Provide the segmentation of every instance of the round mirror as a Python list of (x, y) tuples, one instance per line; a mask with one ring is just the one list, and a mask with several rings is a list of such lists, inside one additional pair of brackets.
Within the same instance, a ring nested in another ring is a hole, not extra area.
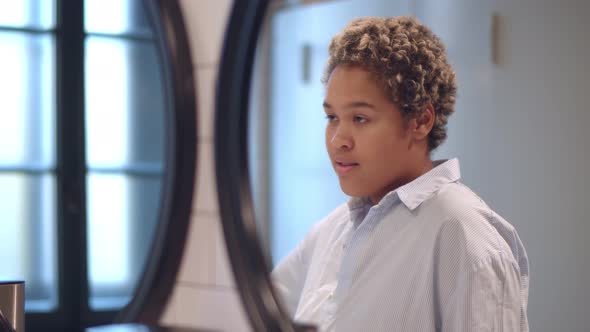
[(584, 305), (581, 294), (589, 295), (585, 282), (590, 266), (582, 253), (590, 248), (583, 239), (590, 231), (583, 208), (587, 203), (585, 169), (590, 166), (590, 159), (585, 147), (588, 137), (582, 124), (590, 120), (581, 89), (587, 85), (582, 74), (590, 65), (584, 60), (590, 49), (584, 33), (589, 27), (580, 14), (589, 9), (587, 4), (572, 0), (567, 8), (527, 0), (524, 4), (489, 2), (474, 4), (464, 0), (438, 1), (352, 1), (299, 1), (235, 3), (228, 27), (218, 85), (216, 127), (216, 162), (220, 209), (231, 260), (240, 291), (255, 330), (295, 330), (289, 303), (280, 298), (271, 283), (270, 273), (305, 237), (313, 226), (349, 199), (342, 191), (327, 154), (324, 139), (326, 123), (323, 105), (326, 87), (320, 82), (327, 61), (329, 41), (353, 19), (362, 16), (415, 16), (438, 35), (446, 46), (449, 60), (457, 75), (458, 91), (455, 110), (448, 123), (448, 139), (433, 153), (432, 160), (459, 157), (461, 164), (461, 181), (478, 193), (492, 209), (512, 224), (521, 236), (533, 268), (527, 312), (529, 324), (536, 331), (583, 330), (587, 319), (578, 309)]
[(0, 4), (0, 47), (3, 51), (3, 98), (0, 152), (0, 224), (3, 230), (0, 235), (0, 280), (21, 279), (25, 281), (26, 293), (26, 331), (54, 331), (79, 330), (88, 326), (123, 321), (157, 322), (174, 284), (189, 223), (196, 167), (196, 125), (194, 83), (190, 52), (178, 1), (27, 0)]

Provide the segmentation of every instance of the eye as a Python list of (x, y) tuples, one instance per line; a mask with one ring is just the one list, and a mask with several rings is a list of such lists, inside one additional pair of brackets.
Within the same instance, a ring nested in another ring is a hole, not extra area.
[(362, 123), (366, 123), (368, 120), (368, 119), (362, 116), (354, 116), (353, 120), (354, 122), (362, 124)]
[(336, 120), (336, 116), (331, 114), (326, 114), (325, 117), (326, 118), (328, 122), (334, 122), (332, 121)]

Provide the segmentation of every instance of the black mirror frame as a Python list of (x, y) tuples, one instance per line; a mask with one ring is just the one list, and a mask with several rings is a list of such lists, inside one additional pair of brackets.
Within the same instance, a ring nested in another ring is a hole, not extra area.
[(131, 301), (118, 315), (115, 322), (137, 322), (150, 325), (157, 325), (172, 293), (180, 266), (189, 229), (196, 175), (197, 155), (196, 135), (197, 125), (196, 92), (193, 65), (188, 39), (179, 0), (143, 0), (149, 17), (153, 24), (158, 48), (158, 54), (161, 60), (166, 93), (165, 100), (166, 110), (170, 113), (166, 120), (166, 160), (162, 194), (163, 199), (159, 214), (159, 222), (155, 231), (153, 243), (141, 278)]
[(228, 253), (240, 295), (254, 331), (316, 331), (312, 326), (295, 325), (291, 320), (279, 300), (270, 280), (269, 265), (264, 257), (257, 233), (249, 180), (248, 163), (248, 112), (250, 83), (258, 37), (269, 2), (268, 0), (234, 1), (227, 27), (219, 69), (216, 93), (215, 134), (215, 160), (219, 207)]

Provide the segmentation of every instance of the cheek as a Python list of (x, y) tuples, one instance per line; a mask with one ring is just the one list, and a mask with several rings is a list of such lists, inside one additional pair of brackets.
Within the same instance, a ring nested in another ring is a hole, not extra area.
[(403, 138), (395, 137), (390, 134), (388, 135), (380, 135), (362, 141), (362, 153), (368, 160), (372, 161), (373, 165), (377, 167), (389, 167), (388, 162), (390, 162), (398, 160), (404, 156), (407, 149), (407, 141)]

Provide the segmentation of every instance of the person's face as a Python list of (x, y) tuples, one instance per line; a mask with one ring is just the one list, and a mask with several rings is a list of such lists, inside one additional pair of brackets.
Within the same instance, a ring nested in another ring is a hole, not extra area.
[(339, 180), (343, 192), (350, 196), (367, 197), (375, 204), (388, 192), (409, 181), (412, 158), (416, 158), (412, 151), (412, 136), (410, 127), (403, 117), (398, 107), (387, 98), (368, 72), (359, 67), (349, 66), (336, 66), (328, 80), (324, 109), (327, 116), (327, 123), (325, 139), (328, 153)]

